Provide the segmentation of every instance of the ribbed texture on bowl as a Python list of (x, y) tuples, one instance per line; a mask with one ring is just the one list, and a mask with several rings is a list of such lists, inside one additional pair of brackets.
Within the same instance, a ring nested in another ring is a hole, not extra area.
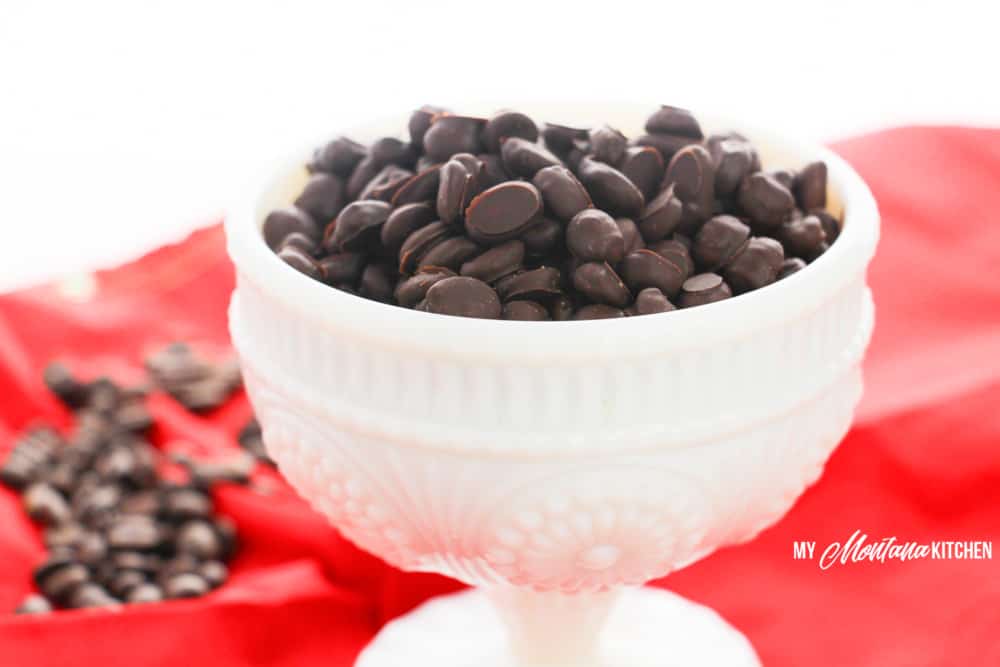
[(533, 460), (400, 446), (377, 435), (344, 429), (249, 369), (246, 379), (269, 451), (288, 480), (351, 541), (402, 569), (439, 572), (477, 586), (503, 582), (542, 591), (595, 591), (621, 584), (637, 585), (665, 575), (727, 544), (748, 540), (783, 515), (806, 486), (817, 479), (827, 457), (846, 432), (861, 389), (860, 372), (856, 365), (819, 397), (782, 416), (734, 434), (716, 437), (692, 447), (667, 446), (629, 454), (608, 450), (600, 454)]
[[(622, 450), (688, 444), (775, 418), (818, 396), (859, 361), (873, 328), (870, 297), (860, 276), (828, 300), (777, 325), (751, 330), (733, 329), (729, 342), (639, 357), (634, 349), (621, 349), (621, 356), (595, 354), (589, 363), (579, 364), (558, 360), (503, 365), (487, 357), (478, 363), (423, 353), (418, 339), (407, 349), (388, 349), (359, 337), (295, 316), (295, 312), (241, 274), (230, 314), (232, 335), (245, 365), (285, 395), (298, 397), (302, 406), (342, 428), (380, 437), (402, 444), (436, 448), (475, 449), (532, 456), (618, 448)], [(669, 328), (671, 314), (648, 317)]]

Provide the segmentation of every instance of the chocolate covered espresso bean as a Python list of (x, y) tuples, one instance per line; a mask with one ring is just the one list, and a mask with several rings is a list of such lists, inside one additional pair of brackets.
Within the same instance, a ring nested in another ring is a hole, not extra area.
[(622, 280), (610, 265), (606, 262), (587, 262), (579, 266), (573, 273), (573, 286), (591, 301), (621, 308), (627, 306), (631, 301), (631, 293)]
[(665, 163), (668, 163), (677, 152), (685, 147), (693, 144), (697, 144), (699, 140), (690, 137), (675, 135), (650, 133), (642, 135), (636, 138), (634, 143), (638, 146), (650, 147), (656, 149), (661, 155)]
[(476, 278), (488, 283), (492, 283), (521, 269), (526, 250), (524, 242), (516, 239), (493, 247), (478, 256), (463, 263), (461, 267), (461, 275)]
[(204, 562), (198, 567), (197, 572), (208, 584), (210, 588), (214, 589), (222, 585), (228, 579), (229, 573), (227, 566), (219, 560), (209, 560)]
[(825, 163), (816, 161), (808, 164), (797, 173), (793, 183), (794, 194), (799, 207), (805, 210), (820, 209), (826, 207), (827, 173), (827, 167)]
[(443, 267), (453, 270), (457, 270), (468, 260), (481, 253), (482, 248), (466, 236), (457, 236), (446, 239), (429, 250), (419, 261), (418, 267), (431, 266)]
[(559, 165), (561, 161), (541, 145), (518, 137), (511, 137), (503, 140), (501, 146), (501, 155), (505, 171), (512, 175), (528, 179), (532, 179), (538, 171), (547, 167)]
[(412, 203), (431, 201), (436, 199), (440, 181), (441, 171), (441, 165), (433, 165), (419, 171), (411, 177), (397, 189), (390, 200), (393, 206), (397, 207)]
[(423, 146), (428, 156), (438, 162), (445, 162), (453, 155), (457, 153), (479, 153), (482, 146), (481, 133), (486, 123), (485, 119), (447, 114), (439, 114), (433, 118), (430, 126), (423, 135)]
[(393, 209), (380, 230), (380, 240), (383, 247), (389, 254), (397, 254), (399, 249), (410, 234), (432, 222), (436, 219), (436, 213), (429, 203), (423, 202), (399, 206)]
[(367, 185), (382, 169), (385, 166), (369, 154), (362, 159), (352, 171), (346, 183), (347, 198), (352, 200), (357, 199)]
[(683, 203), (675, 196), (673, 185), (669, 185), (642, 209), (637, 219), (637, 224), (647, 244), (661, 240), (673, 234), (680, 227), (683, 217)]
[(279, 253), (284, 247), (294, 247), (303, 252), (309, 255), (313, 255), (318, 249), (319, 245), (315, 239), (300, 232), (292, 232), (282, 240), (278, 248)]
[(26, 514), (35, 521), (45, 524), (56, 524), (64, 522), (69, 518), (71, 513), (70, 508), (62, 494), (53, 487), (44, 483), (35, 483), (26, 490), (22, 497), (23, 506)]
[(573, 319), (574, 310), (574, 303), (568, 296), (561, 294), (554, 297), (549, 300), (549, 313), (552, 320), (559, 321), (564, 321)]
[(421, 268), (412, 276), (398, 283), (395, 289), (394, 295), (397, 303), (402, 306), (411, 308), (424, 299), (428, 290), (436, 283), (448, 277), (452, 277), (456, 275), (453, 271), (440, 267), (427, 266)]
[(294, 203), (297, 208), (308, 213), (311, 218), (324, 224), (335, 218), (345, 204), (345, 186), (339, 177), (326, 173), (320, 172), (312, 175), (307, 182), (302, 192), (296, 199)]
[(791, 192), (794, 186), (796, 178), (795, 172), (789, 169), (775, 169), (767, 172), (766, 173)]
[(814, 255), (827, 240), (826, 233), (820, 218), (814, 215), (809, 215), (802, 217), (794, 217), (781, 224), (774, 235), (782, 243), (787, 255), (804, 257)]
[(168, 578), (164, 582), (163, 591), (167, 599), (181, 599), (186, 598), (199, 597), (208, 592), (209, 588), (207, 582), (197, 574), (188, 572), (174, 575)]
[(163, 601), (164, 595), (163, 591), (159, 586), (149, 583), (143, 583), (129, 590), (126, 594), (125, 601), (131, 604), (139, 604)]
[(365, 266), (365, 257), (362, 253), (350, 252), (344, 252), (330, 254), (318, 261), (321, 280), (329, 285), (339, 285), (356, 282)]
[(322, 275), (321, 271), (315, 260), (309, 255), (298, 248), (293, 246), (288, 246), (282, 248), (278, 253), (278, 257), (287, 264), (301, 273), (315, 279), (320, 279)]
[(709, 271), (713, 271), (726, 264), (742, 250), (750, 236), (750, 228), (737, 218), (730, 215), (720, 215), (712, 218), (705, 223), (695, 236), (692, 249), (693, 256), (700, 266)]
[(684, 270), (660, 254), (648, 249), (639, 249), (625, 256), (620, 265), (621, 274), (626, 284), (634, 291), (639, 291), (648, 287), (655, 287), (668, 296), (672, 297), (677, 295), (686, 277)]
[(15, 610), (14, 614), (45, 614), (51, 612), (53, 608), (50, 602), (43, 596), (35, 594), (31, 594), (25, 598)]
[(418, 266), (420, 261), (433, 247), (453, 234), (453, 230), (441, 221), (435, 221), (413, 232), (402, 245), (398, 253), (400, 273), (412, 273)]
[(665, 164), (662, 154), (656, 149), (646, 146), (634, 146), (626, 149), (617, 168), (640, 190), (647, 202), (651, 201), (656, 195), (664, 176), (665, 170)]
[(577, 172), (580, 180), (589, 193), (591, 198), (598, 207), (616, 215), (631, 217), (639, 215), (645, 203), (642, 193), (631, 181), (615, 168), (585, 156), (580, 162)]
[(717, 196), (729, 197), (738, 189), (743, 180), (748, 174), (760, 170), (760, 163), (756, 151), (749, 142), (737, 138), (721, 137), (714, 141), (710, 138), (708, 146), (712, 159), (715, 176), (715, 192)]
[(532, 184), (518, 181), (511, 181), (490, 188), (473, 199), (466, 211), (466, 229), (472, 239), (488, 245), (494, 245), (515, 237), (538, 219), (542, 209), (541, 193)]
[(654, 314), (673, 311), (677, 308), (672, 304), (662, 291), (655, 287), (647, 287), (639, 292), (629, 314), (640, 315)]
[(777, 279), (780, 280), (805, 268), (807, 264), (803, 259), (796, 257), (792, 257), (784, 260), (778, 274)]
[(645, 242), (636, 224), (632, 219), (626, 218), (616, 218), (615, 221), (621, 232), (624, 240), (625, 250), (625, 255), (635, 250), (645, 248)]
[(664, 134), (687, 137), (697, 140), (702, 139), (703, 135), (700, 125), (689, 110), (673, 106), (661, 105), (659, 109), (647, 119), (645, 126), (647, 132), (657, 134)]
[(305, 212), (295, 206), (289, 206), (270, 212), (263, 223), (262, 229), (264, 240), (272, 250), (276, 250), (280, 247), (282, 242), (289, 234), (300, 233), (310, 238), (319, 239), (320, 235), (320, 229), (316, 222)]
[(588, 192), (572, 172), (564, 166), (554, 165), (538, 170), (531, 181), (540, 192), (548, 211), (557, 218), (563, 221), (568, 221), (581, 211), (593, 205)]
[(714, 194), (714, 170), (711, 157), (707, 150), (699, 144), (684, 147), (674, 155), (667, 167), (664, 179), (665, 184), (673, 184), (676, 196), (684, 203), (702, 203), (711, 201)]
[(413, 147), (400, 139), (388, 136), (377, 139), (370, 147), (369, 155), (380, 168), (389, 165), (393, 165), (408, 169), (413, 167), (417, 158)]
[(361, 200), (350, 204), (344, 208), (336, 219), (330, 240), (331, 246), (341, 251), (357, 251), (365, 249), (380, 233), (381, 227), (387, 220), (392, 210), (392, 206), (386, 202), (375, 200)]
[(482, 281), (470, 277), (458, 276), (446, 278), (433, 284), (427, 291), (426, 300), (427, 312), (440, 314), (493, 319), (499, 318), (502, 312), (500, 301), (495, 290)]
[(606, 261), (615, 265), (625, 255), (625, 241), (621, 229), (612, 217), (601, 210), (592, 208), (581, 211), (566, 226), (566, 241), (567, 247), (574, 257), (584, 261)]
[(395, 273), (388, 265), (372, 263), (367, 265), (363, 271), (358, 284), (358, 294), (369, 299), (382, 302), (389, 302), (393, 294), (395, 285)]
[(473, 175), (462, 161), (452, 158), (440, 168), (439, 187), (436, 196), (436, 205), (438, 217), (441, 221), (447, 224), (455, 224), (462, 218), (470, 199), (473, 186)]
[(616, 165), (623, 159), (627, 145), (627, 138), (619, 131), (607, 125), (601, 125), (590, 130), (588, 135), (591, 155), (597, 160), (612, 165)]
[(575, 320), (611, 319), (625, 317), (626, 314), (624, 310), (603, 304), (592, 304), (583, 307), (576, 311), (572, 318)]
[(782, 223), (792, 211), (795, 205), (795, 201), (790, 191), (772, 175), (758, 171), (744, 178), (738, 192), (738, 198), (740, 206), (751, 218), (754, 222), (766, 227), (774, 227)]
[(775, 281), (784, 261), (782, 246), (776, 240), (766, 237), (755, 237), (750, 239), (746, 246), (724, 269), (723, 275), (735, 294), (739, 294), (763, 287)]
[(497, 282), (496, 289), (503, 301), (523, 299), (543, 301), (561, 294), (560, 283), (560, 273), (558, 269), (543, 266), (538, 268), (521, 272), (507, 276)]
[(358, 163), (367, 156), (368, 152), (367, 148), (359, 143), (346, 137), (337, 137), (314, 152), (312, 161), (309, 166), (310, 170), (315, 171), (332, 173), (343, 178), (348, 178)]
[(412, 171), (400, 167), (394, 164), (390, 164), (385, 167), (369, 181), (358, 196), (360, 200), (372, 199), (390, 202), (397, 193), (414, 175)]
[(502, 314), (503, 319), (509, 320), (530, 321), (541, 321), (550, 319), (548, 311), (537, 302), (525, 300), (516, 300), (507, 302), (503, 305)]
[(713, 273), (703, 273), (691, 277), (683, 283), (680, 295), (680, 307), (687, 308), (719, 301), (732, 297), (732, 291), (720, 275)]
[(830, 245), (836, 240), (840, 233), (841, 225), (840, 221), (827, 211), (822, 209), (813, 209), (808, 212), (809, 214), (817, 217), (820, 221), (825, 234), (825, 242)]
[(423, 142), (424, 136), (431, 125), (435, 117), (440, 114), (447, 113), (447, 110), (443, 108), (429, 105), (425, 105), (413, 112), (409, 118), (408, 127), (411, 145), (418, 150), (424, 149)]
[(451, 160), (457, 161), (464, 165), (472, 178), (472, 188), (467, 195), (469, 200), (487, 188), (486, 183), (485, 165), (482, 158), (470, 153), (459, 153), (452, 156)]
[(527, 253), (534, 258), (543, 257), (557, 248), (562, 242), (564, 231), (562, 224), (550, 218), (543, 217), (521, 233), (520, 238), (523, 242)]
[(502, 159), (499, 155), (493, 154), (480, 154), (476, 156), (482, 164), (483, 168), (481, 174), (481, 188), (484, 190), (495, 185), (511, 180), (511, 176), (505, 170)]
[(542, 133), (546, 147), (553, 152), (563, 155), (574, 148), (575, 142), (584, 141), (588, 138), (589, 130), (582, 128), (577, 128), (551, 123), (546, 123), (543, 128)]
[(508, 138), (520, 138), (532, 143), (537, 142), (539, 135), (538, 129), (533, 120), (525, 114), (515, 111), (501, 111), (491, 117), (486, 123), (482, 132), (482, 141), (486, 150), (491, 153), (499, 153), (502, 140)]
[(113, 597), (101, 586), (92, 582), (86, 582), (75, 588), (66, 603), (67, 608), (76, 609), (117, 606), (120, 602)]

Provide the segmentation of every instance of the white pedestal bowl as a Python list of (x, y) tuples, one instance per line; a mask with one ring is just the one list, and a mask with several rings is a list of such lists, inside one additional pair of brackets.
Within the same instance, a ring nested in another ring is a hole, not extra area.
[[(263, 243), (259, 227), (268, 210), (290, 201), (305, 179), (303, 150), (290, 166), (267, 176), (226, 218), (227, 237), (239, 280), (230, 308), (230, 328), (266, 445), (288, 480), (348, 538), (402, 570), (441, 572), (480, 589), (437, 599), (387, 626), (359, 658), (362, 667), (414, 664), (443, 666), (640, 665), (758, 665), (750, 642), (713, 612), (665, 591), (638, 588), (725, 545), (748, 540), (780, 518), (812, 481), (847, 430), (861, 391), (860, 363), (873, 327), (873, 306), (864, 275), (878, 238), (878, 213), (870, 192), (852, 168), (831, 152), (723, 122), (708, 122), (708, 129), (740, 129), (758, 144), (766, 169), (824, 159), (829, 167), (831, 208), (844, 211), (845, 229), (829, 251), (804, 270), (766, 288), (719, 303), (654, 316), (579, 322), (508, 322), (437, 316), (367, 301), (310, 280), (282, 263)], [(603, 120), (635, 134), (650, 109), (521, 109), (538, 119), (580, 125)], [(346, 133), (363, 141), (405, 128), (405, 117)]]

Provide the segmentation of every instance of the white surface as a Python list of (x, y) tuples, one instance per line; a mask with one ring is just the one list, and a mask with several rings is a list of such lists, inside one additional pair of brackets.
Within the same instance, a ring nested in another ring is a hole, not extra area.
[(387, 625), (357, 659), (356, 667), (397, 667), (408, 664), (431, 665), (435, 667), (759, 667), (760, 663), (750, 643), (712, 610), (666, 591), (649, 589), (634, 589), (623, 592), (609, 615), (602, 636), (597, 660), (590, 662), (516, 659), (511, 653), (500, 618), (484, 594), (473, 591), (465, 591), (429, 601), (413, 612)]
[(916, 1), (645, 2), (617, 0), (604, 8), (595, 3), (506, 0), (502, 3), (382, 1), (257, 2), (182, 0), (172, 2), (3, 0), (0, 13), (0, 290), (124, 260), (218, 216), (251, 171), (307, 138), (337, 131), (362, 119), (431, 102), (461, 105), (477, 99), (602, 98), (646, 103), (673, 102), (732, 111), (807, 138), (825, 139), (882, 125), (916, 121), (997, 123), (1000, 118), (1000, 88), (996, 83), (998, 5), (980, 0)]
[[(844, 204), (844, 230), (835, 245), (804, 272), (739, 298), (683, 311), (619, 320), (538, 323), (444, 317), (375, 303), (335, 291), (294, 271), (266, 248), (257, 228), (264, 214), (302, 182), (302, 164), (272, 171), (261, 188), (247, 194), (227, 219), (228, 246), (236, 264), (238, 288), (230, 308), (230, 329), (267, 448), (290, 483), (354, 543), (405, 570), (440, 572), (495, 593), (498, 589), (537, 592), (513, 606), (516, 626), (573, 636), (559, 618), (585, 618), (598, 591), (642, 584), (688, 564), (719, 547), (749, 539), (779, 519), (814, 480), (848, 428), (861, 391), (860, 363), (871, 332), (873, 312), (864, 274), (878, 235), (878, 216), (869, 191), (847, 164), (819, 148), (748, 130), (767, 160), (827, 159), (834, 205)], [(601, 110), (609, 121), (627, 131), (641, 125), (646, 109), (623, 105)], [(525, 112), (571, 118), (581, 110), (524, 103)], [(560, 614), (538, 614), (560, 593), (571, 593)], [(383, 131), (379, 124), (357, 129), (359, 137)]]

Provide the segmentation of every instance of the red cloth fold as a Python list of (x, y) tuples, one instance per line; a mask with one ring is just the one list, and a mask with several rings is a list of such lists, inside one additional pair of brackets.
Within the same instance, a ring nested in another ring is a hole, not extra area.
[[(752, 640), (765, 665), (883, 667), (926, 665), (1000, 665), (1000, 553), (992, 560), (935, 560), (837, 565), (822, 571), (814, 561), (793, 560), (793, 541), (844, 542), (858, 529), (874, 540), (1000, 540), (1000, 223), (1000, 131), (947, 128), (897, 129), (842, 142), (835, 147), (871, 185), (884, 217), (882, 242), (870, 273), (877, 306), (877, 327), (866, 365), (866, 393), (854, 428), (829, 463), (825, 474), (782, 521), (749, 544), (724, 550), (658, 583), (717, 609)], [(316, 667), (347, 666), (382, 623), (434, 595), (459, 588), (443, 577), (400, 573), (350, 545), (295, 496), (274, 471), (260, 470), (252, 488), (231, 487), (218, 490), (219, 509), (238, 523), (242, 545), (228, 584), (203, 599), (103, 611), (68, 611), (37, 618), (8, 614), (31, 589), (30, 571), (43, 553), (38, 531), (22, 514), (15, 493), (0, 489), (0, 667), (143, 665)], [(139, 378), (143, 353), (177, 338), (224, 350), (228, 343), (225, 318), (233, 277), (217, 225), (127, 266), (99, 274), (97, 295), (80, 303), (52, 285), (0, 297), (0, 452), (6, 452), (18, 432), (38, 416), (64, 422), (67, 416), (41, 385), (40, 372), (50, 358), (63, 358), (85, 373)], [(243, 395), (206, 417), (192, 416), (166, 396), (155, 396), (150, 403), (160, 423), (154, 435), (159, 446), (181, 439), (210, 453), (236, 447), (235, 436), (250, 412)]]

